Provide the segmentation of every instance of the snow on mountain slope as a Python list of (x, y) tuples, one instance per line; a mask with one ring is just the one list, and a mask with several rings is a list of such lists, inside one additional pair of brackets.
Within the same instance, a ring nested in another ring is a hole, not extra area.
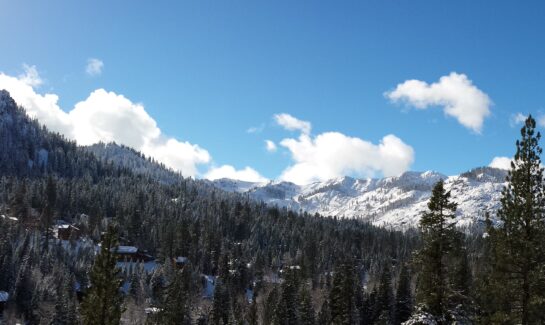
[(426, 209), (434, 184), (442, 178), (445, 182), (446, 189), (451, 191), (452, 199), (458, 203), (458, 225), (465, 226), (484, 219), (484, 214), (487, 210), (493, 216), (499, 205), (501, 191), (505, 185), (506, 171), (482, 166), (457, 176), (447, 176), (434, 172), (407, 172), (398, 177), (391, 177), (380, 179), (356, 179), (349, 177), (344, 177), (302, 186), (287, 182), (271, 182), (264, 184), (225, 180), (212, 181), (214, 185), (224, 190), (248, 194), (253, 198), (269, 204), (287, 208), (343, 218), (360, 218), (377, 225), (398, 228), (412, 227), (417, 225), (421, 215)]

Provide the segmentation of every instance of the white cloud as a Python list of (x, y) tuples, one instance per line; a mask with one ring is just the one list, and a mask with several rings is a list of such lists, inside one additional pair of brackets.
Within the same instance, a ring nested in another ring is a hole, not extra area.
[(361, 177), (371, 177), (380, 175), (389, 176), (398, 175), (408, 170), (414, 159), (414, 152), (413, 148), (394, 135), (385, 135), (378, 145), (355, 137), (350, 137), (338, 132), (325, 132), (314, 137), (310, 137), (310, 122), (309, 127), (301, 130), (300, 138), (285, 138), (279, 144), (290, 151), (294, 163), (282, 172), (280, 179), (298, 184), (306, 184), (316, 181), (322, 181), (337, 177), (349, 175)]
[(519, 112), (515, 114), (514, 114), (511, 115), (510, 119), (510, 123), (511, 127), (514, 127), (522, 124), (526, 121), (527, 117), (527, 116)]
[(280, 114), (273, 115), (277, 124), (281, 126), (287, 130), (294, 131), (299, 131), (305, 134), (309, 134), (311, 129), (311, 123), (307, 121), (303, 121), (296, 118), (289, 114), (284, 113)]
[(270, 152), (275, 152), (277, 150), (277, 146), (276, 145), (273, 141), (269, 140), (265, 140), (266, 148), (267, 151)]
[(41, 80), (35, 70), (25, 68), (26, 73), (18, 77), (12, 77), (0, 72), (0, 89), (7, 89), (16, 102), (25, 108), (30, 117), (36, 118), (51, 130), (62, 134), (82, 145), (89, 145), (100, 141), (107, 142), (112, 141), (129, 146), (155, 158), (167, 166), (179, 171), (185, 176), (198, 176), (198, 165), (208, 164), (212, 161), (208, 151), (194, 144), (168, 137), (161, 132), (155, 121), (145, 110), (142, 104), (134, 103), (122, 95), (100, 89), (93, 91), (88, 98), (77, 103), (73, 109), (67, 113), (58, 106), (58, 95), (48, 93), (43, 95), (36, 93), (32, 86), (38, 84), (35, 80)]
[(506, 157), (494, 157), (493, 159), (488, 166), (490, 167), (507, 170), (511, 169), (511, 163), (513, 160), (512, 158)]
[(538, 116), (536, 119), (537, 125), (541, 127), (545, 127), (545, 115), (541, 114), (543, 115)]
[(87, 60), (87, 64), (85, 69), (86, 73), (90, 76), (97, 76), (102, 74), (102, 71), (104, 67), (104, 64), (102, 60), (95, 58), (90, 58)]
[(256, 126), (248, 128), (246, 131), (247, 133), (251, 134), (256, 133), (260, 133), (264, 130), (265, 126), (264, 124), (259, 125), (261, 126)]
[(236, 170), (233, 166), (229, 165), (223, 165), (223, 166), (211, 169), (206, 173), (204, 177), (208, 179), (213, 180), (225, 178), (234, 179), (251, 182), (264, 182), (268, 180), (265, 178), (252, 168), (248, 166), (241, 170)]
[(405, 102), (413, 106), (418, 109), (426, 109), (433, 106), (442, 106), (445, 114), (453, 117), (457, 119), (459, 123), (477, 133), (481, 132), (484, 121), (484, 119), (490, 115), (490, 107), (492, 103), (488, 95), (476, 87), (466, 75), (453, 72), (450, 75), (441, 77), (438, 82), (430, 84), (417, 80), (408, 80), (400, 84), (393, 90), (385, 93), (385, 96), (393, 102)]
[(42, 85), (43, 81), (39, 75), (36, 66), (32, 65), (33, 66), (26, 65), (28, 64), (23, 64), (24, 73), (18, 76), (18, 79), (22, 81), (24, 83), (32, 87), (37, 87)]

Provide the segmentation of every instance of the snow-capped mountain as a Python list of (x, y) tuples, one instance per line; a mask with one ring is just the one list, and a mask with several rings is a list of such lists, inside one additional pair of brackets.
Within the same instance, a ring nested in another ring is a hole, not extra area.
[(226, 179), (217, 180), (212, 182), (217, 187), (227, 191), (246, 193), (251, 197), (269, 204), (287, 208), (343, 218), (360, 218), (371, 222), (376, 225), (399, 228), (416, 226), (423, 211), (427, 210), (427, 204), (434, 184), (442, 178), (445, 182), (446, 189), (451, 191), (453, 201), (458, 202), (458, 225), (466, 226), (483, 220), (485, 212), (489, 212), (493, 217), (498, 207), (502, 189), (505, 185), (506, 171), (487, 167), (481, 167), (456, 176), (448, 176), (435, 172), (406, 172), (400, 176), (377, 179), (356, 179), (349, 177), (344, 177), (302, 186), (287, 182), (252, 183)]

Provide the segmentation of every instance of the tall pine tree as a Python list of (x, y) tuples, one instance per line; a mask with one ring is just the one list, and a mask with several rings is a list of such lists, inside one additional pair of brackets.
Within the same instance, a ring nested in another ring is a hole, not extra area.
[(428, 204), (428, 211), (423, 214), (420, 223), (422, 234), (423, 246), (417, 255), (417, 258), (420, 269), (419, 280), (417, 288), (417, 302), (421, 305), (422, 309), (435, 317), (439, 322), (446, 321), (449, 317), (450, 290), (449, 267), (449, 257), (455, 248), (457, 233), (454, 222), (456, 209), (457, 205), (450, 200), (450, 193), (445, 190), (443, 181), (441, 180), (434, 186), (430, 200)]
[(123, 298), (120, 290), (122, 283), (120, 276), (120, 269), (116, 267), (117, 258), (115, 252), (118, 246), (117, 239), (117, 231), (113, 226), (109, 226), (108, 230), (101, 243), (101, 247), (100, 252), (96, 258), (90, 274), (90, 287), (83, 301), (81, 311), (84, 325), (116, 325), (120, 324), (120, 320), (123, 309), (122, 306)]
[(395, 319), (395, 324), (400, 324), (408, 320), (411, 314), (412, 308), (411, 281), (411, 280), (408, 268), (404, 263), (401, 268), (401, 270), (397, 286), (396, 296)]
[(502, 194), (501, 207), (498, 211), (497, 216), (500, 222), (497, 228), (489, 227), (489, 234), (492, 269), (492, 290), (498, 301), (493, 305), (492, 320), (496, 322), (517, 323), (525, 325), (545, 322), (545, 292), (544, 288), (545, 256), (545, 188), (540, 157), (542, 150), (539, 145), (540, 133), (535, 131), (536, 121), (529, 115), (521, 131), (521, 139), (516, 142), (516, 153), (507, 178), (508, 183)]

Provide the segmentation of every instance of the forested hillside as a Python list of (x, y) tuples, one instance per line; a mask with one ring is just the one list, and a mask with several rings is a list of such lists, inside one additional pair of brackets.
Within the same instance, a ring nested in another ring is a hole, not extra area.
[[(334, 270), (348, 261), (354, 274), (350, 290), (367, 285), (371, 293), (378, 275), (385, 266), (397, 270), (407, 260), (417, 241), (415, 233), (403, 233), (377, 228), (356, 220), (342, 221), (273, 208), (249, 200), (244, 196), (221, 191), (204, 182), (178, 177), (167, 182), (156, 174), (141, 173), (134, 165), (108, 163), (95, 157), (89, 150), (48, 131), (37, 122), (26, 117), (23, 108), (18, 108), (7, 92), (1, 91), (0, 98), (1, 153), (0, 158), (0, 206), (1, 242), (0, 290), (9, 293), (5, 314), (7, 320), (24, 319), (32, 323), (41, 323), (64, 317), (79, 321), (81, 309), (74, 297), (85, 296), (90, 284), (89, 274), (102, 233), (111, 225), (116, 227), (120, 245), (136, 247), (154, 259), (124, 268), (122, 275), (124, 290), (125, 319), (142, 322), (154, 315), (148, 308), (163, 309), (172, 279), (173, 259), (183, 256), (185, 271), (190, 279), (185, 307), (188, 317), (212, 320), (219, 311), (213, 307), (219, 296), (208, 291), (214, 288), (226, 291), (221, 311), (222, 316), (239, 322), (277, 309), (265, 300), (280, 290), (286, 273), (297, 273), (296, 285), (309, 291), (313, 299), (307, 300), (310, 310), (320, 310), (334, 283)], [(79, 229), (78, 234), (65, 241), (54, 239), (60, 220)], [(362, 302), (367, 299), (360, 290)]]

